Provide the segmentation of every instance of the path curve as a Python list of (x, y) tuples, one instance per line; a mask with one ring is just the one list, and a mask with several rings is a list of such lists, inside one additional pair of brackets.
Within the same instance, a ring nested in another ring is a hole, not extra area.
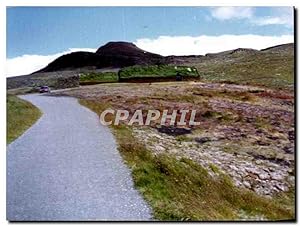
[(134, 187), (129, 169), (124, 164), (117, 149), (116, 143), (113, 136), (108, 128), (101, 125), (96, 114), (79, 104), (76, 99), (69, 97), (55, 97), (38, 94), (20, 96), (37, 106), (43, 113), (42, 117), (26, 132), (7, 147), (7, 220), (12, 221), (61, 221), (112, 220), (120, 221), (127, 220), (151, 220), (151, 210)]

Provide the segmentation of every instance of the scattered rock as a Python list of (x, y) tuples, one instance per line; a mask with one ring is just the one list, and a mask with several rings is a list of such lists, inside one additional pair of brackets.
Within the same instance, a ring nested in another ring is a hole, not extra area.
[(159, 132), (174, 136), (189, 134), (191, 133), (191, 129), (189, 128), (181, 128), (170, 126), (169, 127), (165, 126), (160, 126), (162, 127), (156, 129), (159, 131)]
[(294, 152), (293, 148), (289, 146), (285, 146), (283, 149), (286, 154), (293, 154)]
[[(166, 134), (159, 134), (158, 130), (152, 129), (142, 130), (144, 129), (134, 129), (134, 131), (140, 139), (147, 143), (149, 150), (153, 150), (154, 154), (165, 153), (172, 154), (178, 159), (184, 157), (193, 160), (208, 170), (209, 175), (216, 176), (211, 170), (210, 165), (213, 164), (217, 166), (219, 170), (231, 177), (235, 186), (242, 187), (255, 191), (257, 194), (271, 197), (274, 193), (287, 190), (289, 186), (292, 175), (289, 172), (290, 166), (283, 164), (275, 158), (257, 154), (249, 151), (252, 156), (240, 153), (236, 154), (229, 152), (225, 152), (222, 148), (225, 144), (223, 140), (215, 139), (216, 134), (209, 134), (205, 131), (205, 136), (195, 138), (195, 140), (187, 143), (179, 143), (174, 136), (174, 130), (177, 128), (162, 128), (171, 133), (170, 135)], [(149, 138), (159, 138), (158, 142), (146, 142)], [(218, 142), (222, 142), (222, 147), (218, 146)], [(215, 141), (212, 146), (210, 141)], [(227, 131), (234, 131), (230, 129)]]
[(263, 163), (263, 161), (261, 160), (256, 160), (255, 163), (259, 165)]
[(231, 170), (239, 171), (239, 169), (234, 165), (229, 165), (229, 168), (233, 169)]
[(260, 134), (263, 133), (263, 130), (261, 129), (258, 129), (257, 128), (256, 133)]
[(285, 191), (286, 189), (286, 188), (283, 184), (279, 183), (278, 182), (275, 186), (281, 191)]
[(280, 127), (281, 123), (280, 125), (280, 122), (276, 121), (272, 121), (271, 123), (273, 126)]
[(246, 170), (247, 172), (255, 175), (259, 175), (260, 173), (261, 172), (257, 170), (259, 169), (252, 167), (254, 168), (248, 168), (247, 166)]
[(279, 158), (273, 157), (267, 157), (263, 155), (253, 153), (249, 152), (247, 153), (250, 154), (256, 159), (261, 160), (265, 160), (275, 163), (279, 165), (290, 166), (291, 164), (291, 162), (287, 160)]
[(289, 140), (294, 140), (295, 139), (294, 130), (290, 130), (288, 133)]
[(245, 187), (250, 189), (251, 188), (251, 184), (247, 181), (243, 181), (243, 184)]
[(280, 138), (277, 136), (267, 135), (267, 138), (273, 140), (278, 140)]
[(165, 148), (159, 145), (158, 145), (154, 148), (158, 151), (161, 152), (165, 151)]
[(195, 141), (198, 143), (203, 144), (210, 141), (212, 140), (208, 137), (200, 137), (202, 138), (197, 137), (196, 139), (195, 137)]
[(268, 146), (271, 144), (267, 142), (262, 140), (259, 140), (255, 142), (255, 144), (263, 146)]
[(265, 180), (270, 178), (269, 174), (267, 173), (261, 173), (258, 175), (261, 180)]
[(282, 176), (278, 174), (275, 172), (274, 172), (270, 174), (272, 180), (273, 178), (273, 180), (280, 181), (282, 178)]

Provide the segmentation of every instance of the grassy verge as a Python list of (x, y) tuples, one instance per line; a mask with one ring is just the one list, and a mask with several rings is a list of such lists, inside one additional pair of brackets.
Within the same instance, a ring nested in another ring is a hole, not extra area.
[(16, 96), (12, 95), (7, 95), (7, 143), (10, 143), (26, 131), (32, 124), (38, 120), (41, 115), (41, 114), (40, 110), (30, 103), (21, 99)]
[[(222, 174), (218, 177), (211, 177), (206, 170), (199, 165), (188, 159), (183, 158), (179, 160), (171, 156), (163, 155), (153, 155), (150, 151), (146, 149), (144, 144), (140, 143), (134, 138), (130, 127), (124, 126), (112, 126), (112, 130), (119, 144), (119, 150), (124, 160), (131, 169), (135, 185), (139, 190), (151, 206), (154, 212), (154, 218), (161, 220), (232, 220), (247, 219), (262, 220), (266, 219), (271, 220), (286, 220), (295, 219), (293, 208), (289, 203), (295, 203), (290, 201), (288, 195), (277, 197), (271, 199), (259, 196), (253, 192), (235, 187), (228, 176)], [(100, 102), (84, 100), (80, 100), (81, 104), (89, 108), (99, 114), (105, 109), (109, 107), (109, 103), (103, 104)]]

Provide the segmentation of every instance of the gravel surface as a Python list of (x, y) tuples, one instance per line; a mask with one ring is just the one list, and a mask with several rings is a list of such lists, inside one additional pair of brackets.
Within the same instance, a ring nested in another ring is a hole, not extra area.
[(21, 136), (7, 147), (7, 221), (84, 221), (111, 220), (115, 221), (132, 220), (151, 220), (151, 210), (134, 187), (129, 169), (124, 164), (118, 152), (115, 141), (108, 128), (101, 125), (96, 114), (79, 104), (76, 99), (68, 97), (53, 97), (37, 94), (20, 97), (31, 102), (42, 110), (43, 116), (28, 130)]

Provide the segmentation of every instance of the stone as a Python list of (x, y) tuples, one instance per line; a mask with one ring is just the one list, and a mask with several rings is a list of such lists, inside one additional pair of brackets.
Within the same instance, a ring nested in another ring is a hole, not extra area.
[(189, 128), (182, 128), (170, 126), (169, 127), (167, 126), (160, 126), (162, 127), (156, 129), (159, 131), (159, 132), (174, 136), (189, 134), (191, 133), (191, 129)]
[(278, 183), (275, 185), (276, 187), (277, 188), (281, 191), (285, 191), (286, 190), (286, 186), (285, 188), (284, 184)]
[(287, 146), (286, 145), (283, 149), (286, 154), (290, 154), (294, 153), (294, 149), (291, 147)]
[(243, 181), (243, 185), (247, 188), (251, 188), (251, 184), (247, 181)]
[(255, 163), (259, 165), (263, 163), (263, 161), (261, 160), (256, 160)]
[(162, 139), (162, 136), (161, 136), (157, 134), (152, 134), (148, 136), (159, 138), (157, 139)]
[(251, 174), (259, 175), (260, 173), (261, 172), (257, 169), (253, 167), (249, 168), (251, 167), (247, 167), (246, 170), (248, 173), (253, 173)]
[(195, 141), (201, 144), (203, 144), (210, 141), (212, 140), (208, 137), (200, 137), (202, 138), (197, 137), (196, 139), (195, 137)]
[(278, 181), (282, 180), (282, 176), (276, 173), (272, 173), (271, 176), (272, 179)]
[(269, 174), (267, 173), (261, 173), (258, 175), (261, 180), (265, 180), (270, 178)]
[(155, 148), (156, 150), (161, 152), (167, 150), (165, 148), (159, 145), (155, 146)]
[(235, 171), (239, 171), (239, 170), (236, 166), (232, 165), (229, 165), (229, 168)]

